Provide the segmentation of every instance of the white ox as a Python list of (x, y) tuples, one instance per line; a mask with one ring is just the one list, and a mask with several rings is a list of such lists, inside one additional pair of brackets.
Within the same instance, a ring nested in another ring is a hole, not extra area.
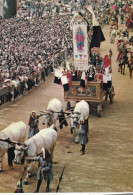
[(45, 113), (43, 123), (44, 124), (46, 128), (51, 126), (52, 124), (56, 124), (59, 114), (59, 111), (60, 113), (63, 109), (63, 105), (62, 104), (58, 99), (55, 98), (50, 101), (49, 102), (47, 107), (47, 111)]
[[(14, 123), (10, 125), (6, 128), (1, 131), (0, 134), (0, 138), (4, 140), (7, 139), (9, 139), (15, 142), (24, 142), (26, 133), (26, 124), (24, 122), (20, 121), (15, 123)], [(9, 147), (11, 147), (7, 142), (1, 141), (0, 142), (0, 171), (4, 170), (3, 169), (3, 164), (2, 162), (4, 154), (8, 152)], [(11, 159), (10, 162), (11, 164), (10, 165), (12, 166), (12, 160), (14, 159)], [(9, 158), (8, 160), (8, 165), (9, 163)]]
[[(54, 146), (55, 148), (57, 137), (58, 137), (57, 133), (54, 128), (54, 126), (53, 124), (50, 128), (46, 128), (41, 130), (35, 135), (24, 142), (24, 144), (20, 146), (16, 144), (15, 153), (15, 155), (14, 162), (18, 164), (21, 163), (22, 159), (25, 157), (33, 157), (37, 156), (40, 153), (42, 148), (44, 148), (48, 150), (53, 157)], [(30, 177), (32, 169), (34, 162), (30, 162), (28, 167), (27, 168), (27, 173), (24, 182), (26, 185), (28, 182), (28, 178)]]
[(76, 134), (75, 143), (78, 143), (79, 141), (79, 126), (80, 126), (79, 122), (81, 118), (85, 120), (87, 120), (89, 117), (89, 106), (87, 102), (83, 100), (79, 102), (78, 102), (75, 107), (73, 113), (69, 116), (71, 116), (71, 123), (70, 121), (71, 129), (71, 133), (75, 132)]

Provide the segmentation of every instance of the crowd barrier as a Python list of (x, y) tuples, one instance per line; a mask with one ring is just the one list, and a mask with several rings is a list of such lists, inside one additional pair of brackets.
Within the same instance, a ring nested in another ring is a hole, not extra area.
[(47, 67), (49, 68), (45, 68), (43, 71), (39, 72), (38, 77), (37, 75), (37, 80), (34, 86), (33, 86), (29, 88), (28, 87), (27, 82), (23, 83), (24, 82), (20, 82), (17, 86), (17, 87), (11, 87), (7, 86), (9, 87), (5, 87), (1, 89), (0, 90), (0, 106), (1, 106), (9, 102), (14, 101), (19, 97), (23, 95), (26, 91), (27, 92), (36, 87), (41, 83), (44, 81), (45, 81), (46, 77), (51, 73), (51, 67)]

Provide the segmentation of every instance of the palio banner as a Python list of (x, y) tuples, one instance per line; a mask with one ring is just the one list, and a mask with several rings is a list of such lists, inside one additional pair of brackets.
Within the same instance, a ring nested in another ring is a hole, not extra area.
[(87, 26), (86, 22), (80, 21), (78, 22), (74, 22), (73, 25), (73, 38), (74, 54), (74, 65), (76, 70), (87, 70), (88, 68), (88, 39), (87, 30)]

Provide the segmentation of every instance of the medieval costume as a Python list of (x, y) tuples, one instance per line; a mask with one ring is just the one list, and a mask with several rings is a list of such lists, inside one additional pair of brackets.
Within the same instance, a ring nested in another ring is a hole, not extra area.
[(105, 69), (106, 68), (111, 65), (111, 60), (110, 60), (108, 55), (105, 55), (104, 59), (103, 60)]
[(47, 182), (47, 186), (46, 191), (49, 192), (49, 188), (50, 182), (53, 178), (52, 165), (52, 161), (50, 153), (46, 149), (42, 148), (42, 150), (39, 156), (37, 157), (29, 158), (26, 160), (31, 161), (37, 161), (39, 162), (37, 174), (37, 181), (38, 179), (37, 187), (35, 191), (35, 192), (39, 192), (40, 187), (43, 179)]
[(28, 139), (29, 138), (33, 136), (37, 133), (39, 132), (38, 125), (39, 123), (38, 118), (35, 112), (33, 110), (32, 113), (31, 113), (28, 125), (30, 126), (29, 131)]
[(79, 141), (82, 147), (81, 149), (82, 153), (83, 156), (85, 153), (85, 144), (89, 143), (88, 142), (88, 118), (87, 120), (81, 119), (80, 122), (79, 137)]

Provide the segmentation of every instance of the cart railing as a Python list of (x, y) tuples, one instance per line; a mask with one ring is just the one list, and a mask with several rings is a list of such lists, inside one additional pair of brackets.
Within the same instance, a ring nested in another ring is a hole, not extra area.
[(102, 88), (102, 83), (100, 82), (88, 82), (84, 90), (80, 85), (80, 81), (72, 81), (71, 87), (68, 91), (64, 93), (64, 100), (67, 101), (71, 100), (72, 102), (72, 100), (77, 101), (84, 100), (88, 102), (95, 102), (100, 103), (102, 98), (105, 94), (105, 92)]

